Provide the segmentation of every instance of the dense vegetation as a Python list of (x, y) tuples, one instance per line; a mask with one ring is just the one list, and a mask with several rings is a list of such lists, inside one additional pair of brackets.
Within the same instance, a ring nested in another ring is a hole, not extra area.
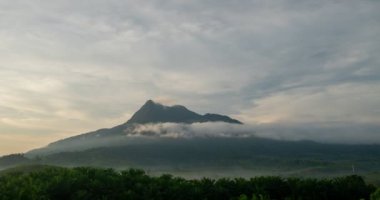
[(122, 171), (116, 171), (112, 169), (99, 169), (86, 167), (72, 168), (45, 167), (40, 170), (35, 170), (32, 172), (26, 172), (18, 170), (10, 171), (0, 174), (0, 198), (5, 200), (28, 199), (129, 199), (137, 200), (142, 199), (156, 199), (161, 200), (179, 199), (184, 200), (189, 199), (202, 199), (213, 200), (234, 199), (238, 200), (259, 199), (293, 199), (314, 200), (332, 199), (336, 200), (341, 199), (348, 200), (369, 199), (371, 193), (375, 193), (375, 188), (365, 183), (361, 177), (356, 175), (331, 179), (307, 179), (272, 177), (257, 177), (249, 179), (238, 178), (234, 179), (228, 179), (224, 178), (216, 180), (205, 178), (198, 180), (188, 180), (168, 175), (164, 175), (157, 177), (147, 175), (144, 171), (133, 169)]

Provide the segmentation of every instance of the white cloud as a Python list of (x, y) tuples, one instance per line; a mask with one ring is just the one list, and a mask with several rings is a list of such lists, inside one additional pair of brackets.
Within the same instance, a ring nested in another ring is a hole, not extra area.
[(191, 124), (173, 123), (144, 124), (139, 124), (135, 125), (132, 129), (128, 128), (125, 132), (126, 135), (130, 137), (163, 137), (182, 138), (205, 137), (249, 137), (254, 136), (253, 128), (249, 126), (237, 124), (221, 123), (217, 123), (195, 123)]
[(125, 129), (125, 135), (129, 138), (189, 138), (213, 138), (217, 137), (236, 138), (240, 138), (257, 137), (293, 141), (308, 140), (326, 143), (351, 144), (380, 144), (380, 127), (378, 124), (364, 123), (330, 122), (318, 122), (308, 123), (298, 121), (294, 123), (285, 122), (287, 123), (280, 122), (263, 124), (245, 125), (240, 125), (224, 123), (199, 123), (189, 124), (167, 123), (137, 125), (132, 128)]

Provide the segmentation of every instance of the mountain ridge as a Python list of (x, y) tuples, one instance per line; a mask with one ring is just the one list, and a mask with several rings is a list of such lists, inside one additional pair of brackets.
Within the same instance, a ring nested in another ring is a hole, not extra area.
[(198, 123), (209, 122), (222, 122), (238, 124), (242, 124), (242, 122), (224, 115), (209, 113), (204, 114), (206, 115), (201, 115), (188, 109), (184, 106), (181, 105), (167, 106), (157, 103), (152, 100), (148, 100), (131, 118), (127, 123), (136, 123), (140, 124), (151, 123), (163, 123), (167, 122), (180, 123), (195, 123), (200, 122)]

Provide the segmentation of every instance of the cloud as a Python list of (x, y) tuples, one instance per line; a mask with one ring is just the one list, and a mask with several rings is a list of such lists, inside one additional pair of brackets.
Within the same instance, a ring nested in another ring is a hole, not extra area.
[(207, 137), (248, 137), (253, 136), (254, 130), (248, 126), (224, 123), (195, 123), (191, 124), (175, 123), (159, 123), (157, 124), (137, 124), (131, 129), (128, 128), (125, 132), (127, 137), (159, 137), (182, 138)]
[(274, 94), (254, 101), (255, 107), (245, 110), (241, 114), (248, 122), (255, 123), (272, 123), (276, 122), (285, 123), (308, 123), (312, 122), (316, 123), (325, 122), (334, 123), (347, 122), (376, 124), (380, 124), (379, 111), (377, 106), (380, 101), (380, 89), (378, 83), (354, 84), (344, 84), (336, 85), (322, 89), (318, 87), (294, 89), (289, 91), (278, 92)]
[(199, 123), (189, 124), (167, 123), (151, 124), (137, 125), (125, 131), (125, 136), (133, 138), (200, 138), (213, 138), (217, 137), (240, 138), (259, 137), (279, 140), (294, 141), (307, 140), (325, 143), (350, 144), (380, 144), (380, 126), (376, 124), (361, 123), (333, 122), (301, 123), (297, 122), (298, 123), (275, 123), (248, 125), (239, 125), (224, 123)]
[[(124, 121), (148, 99), (165, 97), (201, 113), (213, 112), (237, 116), (240, 120), (252, 123), (300, 120), (304, 123), (334, 119), (356, 123), (376, 121), (380, 118), (376, 84), (380, 83), (380, 45), (379, 2), (370, 0), (328, 1), (261, 0), (247, 1), (212, 0), (176, 1), (136, 1), (132, 0), (52, 1), (2, 0), (0, 5), (0, 108), (2, 117), (20, 124), (29, 118), (37, 121), (49, 131), (57, 125), (48, 121), (61, 121), (60, 132), (65, 132), (67, 126), (75, 132), (113, 126)], [(35, 136), (41, 130), (35, 129)]]
[(256, 126), (255, 129), (256, 136), (261, 137), (282, 140), (295, 141), (306, 140), (324, 143), (349, 144), (380, 144), (380, 126), (377, 124), (360, 123), (344, 122), (315, 122), (313, 123), (281, 123), (261, 124)]

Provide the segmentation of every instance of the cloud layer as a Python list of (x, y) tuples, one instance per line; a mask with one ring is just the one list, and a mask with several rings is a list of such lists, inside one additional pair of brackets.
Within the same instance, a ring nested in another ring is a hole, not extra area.
[(254, 129), (248, 126), (242, 125), (223, 123), (218, 123), (195, 123), (191, 124), (173, 123), (144, 124), (139, 124), (134, 126), (132, 130), (129, 129), (125, 131), (127, 137), (159, 137), (182, 138), (205, 137), (249, 137), (254, 136)]
[[(380, 2), (371, 0), (322, 1), (268, 0), (239, 1), (221, 0), (197, 0), (191, 1), (157, 0), (138, 1), (132, 0), (88, 1), (60, 0), (54, 1), (2, 0), (0, 5), (0, 134), (4, 137), (23, 135), (40, 138), (59, 138), (103, 127), (110, 127), (125, 121), (148, 99), (157, 99), (161, 101), (185, 105), (199, 113), (214, 112), (231, 115), (247, 123), (314, 124), (358, 124), (362, 127), (380, 123), (380, 67), (380, 12)], [(18, 142), (27, 148), (31, 148), (27, 140)], [(17, 151), (11, 149), (1, 150), (0, 154)]]
[(199, 137), (204, 138), (222, 137), (231, 138), (233, 137), (238, 138), (259, 137), (272, 139), (292, 141), (308, 140), (325, 143), (350, 144), (380, 144), (380, 125), (358, 123), (354, 124), (330, 122), (331, 123), (275, 123), (248, 125), (240, 125), (224, 123), (199, 123), (189, 124), (167, 123), (137, 125), (125, 131), (125, 136), (132, 138), (195, 138)]

